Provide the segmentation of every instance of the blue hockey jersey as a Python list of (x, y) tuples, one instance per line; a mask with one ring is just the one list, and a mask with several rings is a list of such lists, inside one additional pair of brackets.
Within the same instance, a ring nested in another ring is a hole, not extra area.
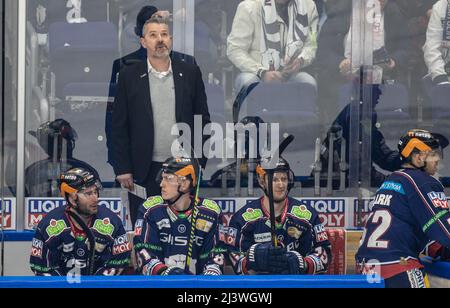
[[(177, 267), (185, 270), (185, 274), (200, 274), (205, 273), (221, 275), (223, 264), (223, 257), (217, 247), (218, 225), (220, 221), (221, 210), (217, 203), (208, 199), (199, 199), (197, 207), (198, 212), (195, 221), (193, 241), (190, 248), (191, 236), (191, 217), (194, 213), (194, 202), (192, 197), (190, 209), (183, 213), (178, 213), (165, 203), (161, 195), (148, 198), (140, 207), (135, 225), (134, 246), (138, 263), (139, 271), (144, 274), (154, 275), (159, 274), (164, 267)], [(187, 269), (187, 259), (189, 248), (191, 252), (191, 260)]]
[[(276, 223), (276, 231), (278, 242), (289, 251), (297, 251), (304, 257), (308, 267), (308, 274), (316, 274), (326, 272), (328, 265), (331, 261), (331, 246), (329, 242), (327, 233), (315, 209), (293, 198), (286, 198), (286, 203), (280, 221)], [(263, 243), (272, 241), (271, 233), (270, 216), (262, 205), (263, 198), (252, 201), (234, 214), (231, 219), (228, 227), (223, 226), (220, 232), (222, 239), (229, 251), (229, 256), (233, 266), (234, 270), (237, 274), (246, 274), (245, 257), (247, 252), (252, 245), (256, 243)]]
[[(90, 246), (86, 234), (77, 228), (67, 213), (68, 209), (65, 205), (55, 209), (48, 213), (38, 225), (32, 244), (30, 260), (30, 267), (36, 275), (64, 276), (69, 275), (88, 275), (88, 261), (90, 257)], [(99, 206), (97, 214), (93, 217), (88, 225), (95, 239), (94, 274), (99, 275), (116, 275), (121, 273), (124, 268), (128, 267), (130, 262), (131, 246), (124, 228), (120, 219), (117, 215), (104, 206)]]
[(388, 278), (413, 268), (422, 268), (419, 259), (419, 254), (426, 247), (430, 240), (434, 240), (445, 246), (450, 248), (450, 214), (446, 195), (440, 182), (419, 169), (404, 169), (392, 173), (381, 186), (376, 193), (360, 244), (355, 258), (362, 271), (367, 273), (367, 268), (379, 266), (382, 278)]

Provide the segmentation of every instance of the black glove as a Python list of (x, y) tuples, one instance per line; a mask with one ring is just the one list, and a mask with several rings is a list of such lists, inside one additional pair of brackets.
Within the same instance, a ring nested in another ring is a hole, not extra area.
[(259, 243), (251, 246), (248, 252), (246, 257), (247, 261), (246, 266), (247, 270), (253, 270), (259, 272), (280, 273), (287, 268), (287, 261), (284, 255), (285, 250), (280, 247), (275, 247), (270, 243)]
[(169, 275), (185, 275), (185, 274), (184, 270), (178, 267), (172, 266), (170, 267), (169, 267), (160, 274), (160, 275), (164, 276)]
[(302, 255), (296, 251), (290, 251), (285, 253), (286, 259), (287, 257), (288, 266), (288, 270), (287, 274), (298, 275), (305, 274), (307, 271), (307, 265)]

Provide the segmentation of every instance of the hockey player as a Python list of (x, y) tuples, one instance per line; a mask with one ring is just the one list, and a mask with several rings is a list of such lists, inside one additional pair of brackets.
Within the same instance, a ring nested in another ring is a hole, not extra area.
[(60, 174), (59, 185), (62, 194), (66, 200), (66, 205), (55, 209), (48, 213), (39, 224), (32, 242), (30, 262), (31, 268), (36, 275), (52, 276), (103, 275), (119, 275), (130, 263), (131, 246), (121, 221), (118, 216), (107, 208), (98, 204), (99, 191), (102, 187), (99, 179), (91, 172), (82, 168), (74, 168)]
[(265, 169), (259, 163), (256, 170), (259, 184), (264, 192), (264, 196), (246, 205), (233, 215), (228, 227), (224, 227), (221, 233), (222, 238), (229, 250), (229, 256), (235, 272), (239, 274), (256, 274), (261, 273), (284, 274), (317, 274), (326, 272), (328, 265), (331, 260), (331, 248), (326, 231), (319, 219), (317, 212), (312, 207), (287, 196), (293, 185), (294, 176), (287, 161), (280, 157), (274, 170), (273, 185), (274, 206), (276, 219), (276, 233), (279, 246), (274, 247), (271, 241), (271, 228), (269, 211), (268, 182), (268, 177)]
[[(448, 144), (446, 137), (423, 130), (413, 129), (401, 138), (398, 144), (398, 148), (402, 158), (404, 168), (391, 174), (377, 191), (356, 256), (359, 271), (364, 274), (377, 274), (384, 278), (386, 287), (403, 287), (410, 288), (423, 287), (427, 285), (419, 255), (422, 250), (433, 257), (449, 258), (450, 236), (450, 216), (447, 199), (441, 183), (432, 176), (436, 174), (443, 150)], [(437, 242), (428, 242), (432, 240)]]
[(191, 195), (197, 184), (198, 174), (197, 176), (198, 164), (190, 158), (172, 158), (167, 159), (163, 164), (159, 176), (161, 191), (161, 196), (154, 196), (147, 199), (140, 207), (135, 227), (134, 247), (137, 255), (138, 271), (145, 275), (169, 275), (192, 274), (221, 275), (223, 265), (223, 256), (216, 248), (219, 218), (221, 211), (220, 207), (212, 200), (200, 198)]

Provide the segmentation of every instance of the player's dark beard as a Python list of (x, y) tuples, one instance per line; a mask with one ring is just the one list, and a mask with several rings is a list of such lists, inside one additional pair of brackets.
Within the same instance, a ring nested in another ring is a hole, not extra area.
[(86, 210), (81, 209), (78, 199), (77, 197), (77, 200), (75, 200), (76, 205), (74, 206), (73, 207), (77, 214), (85, 218), (89, 218), (95, 215)]

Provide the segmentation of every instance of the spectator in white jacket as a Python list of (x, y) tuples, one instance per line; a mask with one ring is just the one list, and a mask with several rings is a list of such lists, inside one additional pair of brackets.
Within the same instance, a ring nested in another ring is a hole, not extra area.
[(317, 48), (318, 13), (315, 4), (312, 0), (245, 0), (239, 4), (227, 42), (227, 55), (231, 62), (241, 71), (235, 82), (235, 87), (238, 92), (244, 87), (261, 80), (266, 82), (277, 81), (291, 81), (306, 82), (317, 88), (316, 80), (310, 75), (302, 70), (311, 64), (315, 57)]
[(450, 64), (450, 11), (448, 7), (448, 0), (439, 0), (434, 4), (428, 26), (426, 36), (426, 42), (423, 48), (425, 61), (428, 68), (428, 75), (432, 80), (434, 85), (447, 84), (449, 83)]

